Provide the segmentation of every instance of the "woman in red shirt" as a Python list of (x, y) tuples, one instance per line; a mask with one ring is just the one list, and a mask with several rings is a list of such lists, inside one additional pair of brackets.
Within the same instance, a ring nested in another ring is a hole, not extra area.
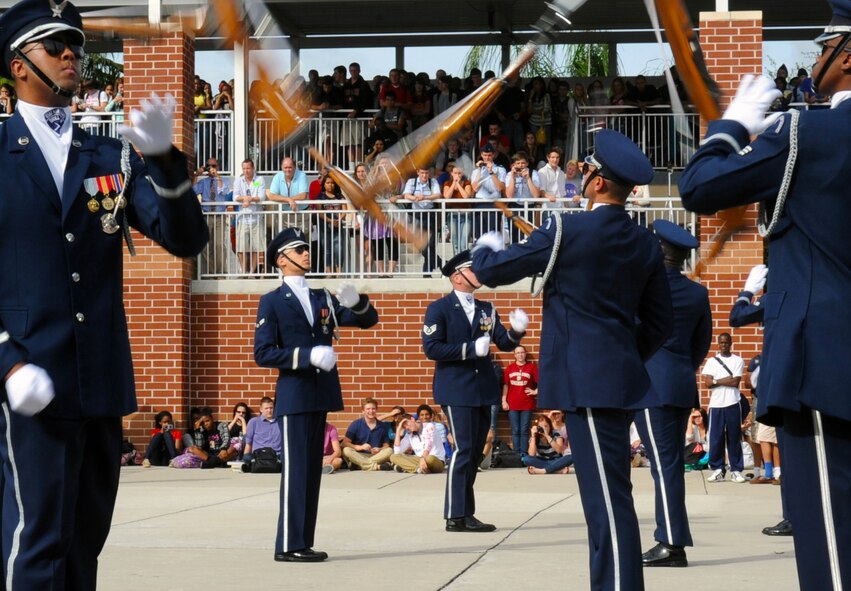
[(167, 466), (172, 459), (183, 452), (182, 436), (180, 431), (174, 428), (173, 418), (169, 411), (160, 411), (155, 417), (154, 421), (155, 427), (151, 432), (152, 437), (147, 449), (142, 465), (147, 468), (153, 465), (158, 466)]
[(502, 397), (502, 409), (508, 411), (512, 433), (512, 444), (514, 450), (519, 450), (523, 456), (527, 453), (532, 414), (536, 407), (537, 399), (537, 391), (538, 369), (537, 365), (527, 359), (527, 351), (522, 345), (518, 345), (514, 350), (515, 361), (504, 370), (504, 383)]

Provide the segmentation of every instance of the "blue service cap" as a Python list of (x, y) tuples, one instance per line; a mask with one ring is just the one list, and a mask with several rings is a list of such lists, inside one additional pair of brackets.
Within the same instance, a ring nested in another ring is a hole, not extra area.
[(472, 266), (472, 255), (470, 250), (465, 250), (456, 255), (442, 266), (441, 271), (444, 276), (449, 277), (460, 269)]
[(815, 39), (815, 43), (822, 43), (838, 36), (851, 33), (851, 0), (828, 0), (833, 12), (831, 20), (821, 35)]
[(75, 6), (66, 0), (58, 3), (53, 0), (22, 0), (5, 11), (0, 18), (0, 48), (3, 58), (0, 68), (0, 75), (10, 77), (9, 65), (14, 55), (14, 50), (22, 47), (28, 43), (46, 38), (61, 32), (67, 32), (82, 47), (85, 42), (82, 20), (79, 12)]
[(690, 233), (679, 225), (664, 219), (657, 219), (652, 224), (653, 230), (659, 238), (675, 247), (682, 249), (690, 250), (698, 247), (699, 243), (697, 239)]
[(278, 267), (276, 263), (279, 254), (285, 250), (293, 248), (302, 245), (309, 245), (305, 238), (304, 232), (297, 228), (287, 228), (279, 233), (269, 244), (266, 251), (266, 264), (273, 269)]
[(585, 158), (585, 162), (595, 166), (601, 176), (630, 189), (634, 186), (647, 184), (653, 179), (653, 168), (648, 158), (634, 142), (622, 134), (613, 130), (603, 129), (595, 134), (595, 149), (593, 153)]

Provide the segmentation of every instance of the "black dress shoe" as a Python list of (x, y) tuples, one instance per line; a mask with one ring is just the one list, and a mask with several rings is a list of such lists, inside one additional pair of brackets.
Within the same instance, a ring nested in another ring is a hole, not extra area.
[(318, 552), (311, 549), (305, 549), (304, 550), (276, 553), (275, 552), (274, 559), (275, 561), (284, 562), (318, 562), (326, 560), (328, 557), (327, 553), (323, 552)]
[(657, 545), (642, 555), (642, 560), (643, 566), (648, 567), (664, 566), (665, 567), (687, 567), (688, 563), (685, 551), (683, 547), (670, 545), (660, 541)]
[(469, 516), (464, 518), (465, 530), (473, 532), (492, 532), (496, 530), (495, 525), (483, 523), (473, 516)]
[(761, 532), (765, 535), (772, 536), (792, 536), (793, 534), (792, 524), (787, 520), (783, 520), (774, 526), (764, 528)]

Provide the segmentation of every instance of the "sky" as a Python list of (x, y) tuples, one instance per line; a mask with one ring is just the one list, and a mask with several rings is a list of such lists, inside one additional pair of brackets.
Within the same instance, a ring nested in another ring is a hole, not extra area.
[[(391, 48), (354, 48), (345, 48), (302, 50), (300, 71), (303, 76), (312, 68), (323, 74), (330, 74), (334, 66), (355, 61), (360, 63), (363, 76), (370, 80), (376, 74), (386, 74), (395, 64), (395, 50)], [(405, 69), (416, 72), (425, 71), (432, 77), (437, 69), (442, 68), (450, 74), (462, 77), (466, 74), (462, 69), (469, 46), (463, 47), (414, 47), (405, 49)], [(816, 57), (814, 44), (810, 41), (798, 42), (766, 42), (764, 49), (763, 73), (772, 77), (781, 64), (786, 64), (791, 77), (801, 66), (809, 71)], [(623, 44), (618, 46), (619, 64), (619, 75), (629, 76), (644, 74), (649, 76), (660, 75), (670, 57), (662, 58), (657, 44)], [(201, 51), (196, 54), (196, 73), (216, 87), (219, 80), (233, 78), (233, 51)], [(273, 72), (278, 71), (283, 74), (289, 71), (290, 57), (288, 50), (263, 51), (261, 57)]]

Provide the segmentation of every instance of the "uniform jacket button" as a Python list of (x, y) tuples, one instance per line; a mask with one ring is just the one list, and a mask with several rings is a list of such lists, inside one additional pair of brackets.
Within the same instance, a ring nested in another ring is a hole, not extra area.
[(76, 316), (76, 320), (81, 323), (85, 321), (85, 315), (82, 313), (77, 313)]
[(66, 233), (65, 237), (67, 242), (71, 243), (74, 242), (75, 238), (74, 234), (69, 232), (70, 233)]
[(71, 277), (74, 282), (79, 282), (80, 280), (80, 274), (76, 272), (72, 273)]

